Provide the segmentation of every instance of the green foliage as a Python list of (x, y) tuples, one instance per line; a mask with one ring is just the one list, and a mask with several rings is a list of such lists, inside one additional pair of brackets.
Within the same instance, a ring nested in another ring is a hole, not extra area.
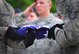
[[(34, 0), (5, 0), (13, 6), (13, 8), (18, 8), (22, 10), (24, 10), (34, 2)], [(56, 4), (55, 0), (52, 0), (52, 4), (53, 2), (51, 12), (56, 12)]]
[(52, 0), (52, 5), (51, 12), (56, 12), (56, 0)]

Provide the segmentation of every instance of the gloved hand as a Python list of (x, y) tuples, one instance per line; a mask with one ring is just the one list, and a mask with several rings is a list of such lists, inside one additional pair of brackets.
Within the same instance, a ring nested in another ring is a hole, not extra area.
[[(57, 24), (53, 26), (52, 26), (49, 31), (48, 33), (48, 37), (49, 39), (53, 38), (55, 41), (55, 30), (56, 28), (63, 29), (63, 25), (65, 24)], [(57, 30), (56, 33), (58, 32)]]
[(36, 37), (35, 34), (35, 30), (28, 28), (28, 33), (27, 31), (24, 41), (24, 45), (25, 43), (26, 48), (32, 45)]
[(19, 28), (9, 27), (7, 31), (6, 32), (5, 37), (10, 39), (13, 40), (23, 40), (24, 38), (25, 37), (20, 37), (22, 36), (18, 34), (17, 31)]

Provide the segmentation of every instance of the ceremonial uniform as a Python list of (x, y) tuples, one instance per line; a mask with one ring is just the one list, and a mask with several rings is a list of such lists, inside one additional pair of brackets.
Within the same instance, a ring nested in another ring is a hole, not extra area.
[[(35, 39), (35, 40), (32, 46), (31, 46), (27, 48), (26, 47), (26, 51), (24, 48), (24, 51), (22, 50), (24, 52), (28, 54), (47, 54), (45, 53), (50, 54), (60, 54), (61, 52), (61, 51), (58, 45), (57, 46), (57, 42), (55, 40), (47, 38), (42, 38), (44, 39)], [(55, 25), (58, 24), (63, 24), (63, 21), (59, 19), (56, 17), (54, 17), (54, 16), (51, 12), (50, 16), (49, 16), (44, 19), (38, 19), (37, 21), (30, 23), (30, 25), (34, 25), (43, 26), (49, 26), (50, 28)], [(17, 49), (17, 51), (22, 51), (20, 49)], [(48, 35), (47, 32), (46, 35)], [(29, 24), (28, 22), (27, 24)], [(20, 24), (19, 26), (21, 26)], [(16, 50), (16, 49), (15, 48), (15, 50)]]
[(63, 29), (60, 29), (56, 36), (56, 40), (62, 51), (61, 50), (62, 54), (79, 54), (79, 6), (78, 8), (79, 4), (78, 2), (79, 0), (57, 0), (57, 8), (59, 13), (63, 16), (64, 16), (64, 24)]

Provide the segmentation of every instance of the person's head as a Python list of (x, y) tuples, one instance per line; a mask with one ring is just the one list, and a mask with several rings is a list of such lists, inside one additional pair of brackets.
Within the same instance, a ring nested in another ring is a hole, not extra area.
[(38, 19), (37, 15), (35, 14), (37, 13), (31, 12), (27, 18), (28, 21), (33, 21)]
[(35, 4), (36, 2), (35, 6), (36, 10), (40, 17), (40, 15), (46, 15), (50, 13), (50, 10), (52, 6), (52, 1), (50, 0), (35, 0)]

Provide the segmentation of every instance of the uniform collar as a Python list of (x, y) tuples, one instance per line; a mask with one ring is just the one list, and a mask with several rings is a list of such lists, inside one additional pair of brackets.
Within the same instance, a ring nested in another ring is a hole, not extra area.
[(42, 19), (43, 18), (39, 18), (40, 21), (46, 21), (51, 20), (49, 19), (54, 17), (54, 16), (51, 12), (50, 15)]

